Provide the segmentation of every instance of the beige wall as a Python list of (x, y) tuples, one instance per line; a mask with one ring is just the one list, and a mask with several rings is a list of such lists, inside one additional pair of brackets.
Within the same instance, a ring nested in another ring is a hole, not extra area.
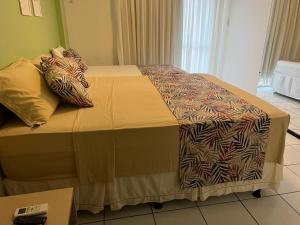
[(116, 63), (116, 55), (114, 52), (112, 23), (111, 8), (111, 0), (62, 0), (64, 3), (64, 10), (65, 14), (66, 28), (68, 35), (69, 46), (79, 51), (82, 56), (86, 59), (89, 65), (111, 65)]
[(258, 81), (259, 73), (261, 68), (265, 45), (268, 25), (272, 4), (272, 0), (232, 0), (231, 13), (225, 49), (223, 67), (221, 70), (221, 75), (222, 79), (251, 93), (256, 93), (256, 88)]

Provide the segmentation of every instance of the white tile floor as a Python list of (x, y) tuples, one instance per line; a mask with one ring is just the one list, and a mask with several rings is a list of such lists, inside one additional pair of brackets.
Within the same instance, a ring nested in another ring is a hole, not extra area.
[[(192, 202), (185, 200), (178, 200), (166, 203), (162, 210), (156, 210), (149, 204), (145, 204), (132, 207), (126, 207), (120, 211), (112, 212), (107, 207), (103, 213), (94, 215), (87, 212), (79, 212), (79, 223), (93, 225), (258, 225), (300, 225), (300, 141), (291, 135), (287, 135), (284, 164), (284, 178), (278, 191), (266, 190), (262, 190), (262, 199), (256, 199), (249, 193), (237, 193), (219, 197), (212, 197), (203, 202)], [(300, 101), (296, 101), (274, 93), (268, 87), (263, 90), (259, 90), (258, 95), (282, 109), (289, 112), (292, 117), (291, 128), (300, 134)]]
[(294, 131), (299, 134), (300, 134), (300, 101), (275, 93), (274, 92), (271, 87), (259, 87), (257, 90), (257, 95), (268, 102), (269, 102), (282, 110), (287, 112), (290, 114), (291, 118), (289, 129), (293, 130)]

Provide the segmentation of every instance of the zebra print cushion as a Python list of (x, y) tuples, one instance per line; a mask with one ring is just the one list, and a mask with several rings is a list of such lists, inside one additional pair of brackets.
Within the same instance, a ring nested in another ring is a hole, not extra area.
[(84, 74), (81, 70), (75, 59), (71, 58), (67, 58), (51, 57), (42, 57), (41, 60), (41, 68), (44, 73), (46, 73), (49, 67), (53, 65), (55, 65), (65, 70), (72, 76), (80, 82), (86, 88), (90, 87), (89, 86), (89, 85), (85, 78)]
[(80, 56), (78, 52), (77, 52), (73, 49), (69, 48), (71, 49), (66, 50), (63, 52), (63, 56), (69, 58), (74, 58), (78, 64), (80, 68), (83, 71), (81, 72), (85, 72), (88, 68), (88, 67), (84, 59)]
[(84, 107), (92, 107), (93, 105), (92, 101), (86, 90), (80, 82), (72, 76), (70, 76), (69, 72), (55, 65), (53, 65), (48, 67), (46, 72), (45, 73), (45, 78), (48, 85), (54, 93), (55, 93), (62, 98), (62, 100), (66, 102), (77, 106)]

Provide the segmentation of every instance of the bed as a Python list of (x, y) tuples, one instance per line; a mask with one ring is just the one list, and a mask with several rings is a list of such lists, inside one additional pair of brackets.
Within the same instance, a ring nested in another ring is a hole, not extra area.
[(274, 73), (272, 83), (272, 87), (274, 91), (278, 93), (292, 98), (300, 100), (300, 63), (298, 62), (284, 61), (278, 61), (278, 62), (274, 71)]
[[(283, 154), (285, 143), (285, 137), (289, 121), (289, 115), (269, 104), (253, 96), (210, 75), (202, 75), (203, 79), (226, 90), (265, 112), (269, 118), (269, 132), (261, 176), (254, 179), (236, 180), (206, 185), (183, 187), (179, 174), (180, 142), (178, 138), (181, 127), (174, 113), (168, 108), (167, 103), (154, 85), (157, 81), (155, 77), (150, 78), (143, 67), (129, 66), (111, 66), (107, 67), (90, 67), (86, 76), (92, 85), (89, 91), (96, 105), (92, 108), (82, 110), (69, 106), (60, 106), (47, 124), (37, 128), (31, 128), (26, 126), (19, 120), (15, 118), (9, 121), (1, 128), (0, 139), (0, 156), (2, 171), (4, 176), (3, 181), (6, 192), (10, 195), (73, 186), (76, 191), (76, 205), (78, 210), (88, 210), (96, 213), (102, 210), (108, 204), (114, 211), (126, 205), (132, 205), (149, 202), (163, 202), (177, 199), (204, 200), (210, 196), (217, 196), (236, 192), (253, 191), (264, 188), (276, 189), (282, 177), (283, 161)], [(182, 73), (176, 69), (175, 73)], [(166, 67), (163, 71), (168, 71)]]

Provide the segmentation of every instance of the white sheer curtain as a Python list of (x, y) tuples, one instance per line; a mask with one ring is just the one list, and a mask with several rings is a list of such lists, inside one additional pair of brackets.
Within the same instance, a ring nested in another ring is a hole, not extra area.
[(226, 34), (231, 0), (183, 0), (183, 23), (182, 30), (183, 28), (181, 60), (181, 67), (190, 72), (202, 72), (214, 74), (218, 74), (222, 63), (224, 43)]
[(218, 74), (221, 65), (223, 54), (223, 48), (226, 34), (230, 5), (231, 0), (113, 0), (115, 12), (114, 20), (117, 34), (117, 51), (119, 64), (175, 64), (190, 72), (202, 72), (214, 74)]

